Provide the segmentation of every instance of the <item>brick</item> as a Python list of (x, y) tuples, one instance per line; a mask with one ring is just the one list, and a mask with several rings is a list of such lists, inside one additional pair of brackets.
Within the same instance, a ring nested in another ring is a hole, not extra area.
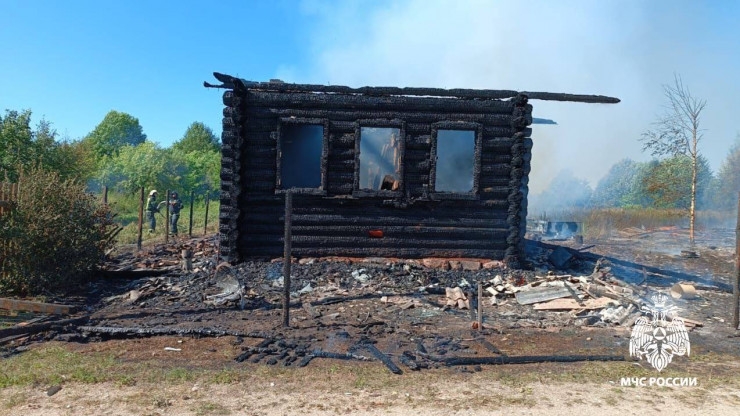
[(448, 261), (444, 259), (428, 258), (422, 260), (422, 263), (425, 267), (446, 270), (450, 270), (450, 265)]
[(476, 271), (481, 269), (481, 263), (478, 261), (460, 261), (461, 265), (463, 269), (463, 270), (472, 271)]

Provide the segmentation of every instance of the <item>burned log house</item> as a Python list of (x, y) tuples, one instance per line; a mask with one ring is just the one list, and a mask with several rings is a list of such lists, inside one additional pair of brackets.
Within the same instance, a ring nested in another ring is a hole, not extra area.
[(512, 267), (519, 267), (522, 258), (527, 210), (528, 175), (530, 171), (532, 107), (529, 99), (610, 103), (620, 102), (612, 97), (491, 90), (370, 87), (357, 88), (248, 81), (214, 72), (221, 85), (203, 84), (207, 87), (224, 88), (222, 182), (220, 216), (221, 256), (234, 263), (249, 257), (277, 257), (283, 254), (284, 193), (289, 189), (293, 195), (292, 252), (297, 256), (404, 257), (460, 257), (504, 260)]

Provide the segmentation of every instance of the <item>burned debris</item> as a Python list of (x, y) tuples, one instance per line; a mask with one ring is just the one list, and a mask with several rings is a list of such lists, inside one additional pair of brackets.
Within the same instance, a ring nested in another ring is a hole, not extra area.
[(527, 209), (528, 176), (530, 169), (532, 108), (529, 99), (609, 103), (620, 102), (612, 97), (491, 90), (374, 87), (354, 88), (338, 86), (304, 85), (275, 82), (259, 83), (215, 73), (221, 85), (204, 84), (208, 87), (225, 88), (224, 100), (221, 212), (221, 254), (232, 263), (255, 257), (276, 257), (282, 255), (282, 194), (289, 189), (293, 194), (293, 254), (299, 257), (337, 256), (421, 258), (428, 257), (504, 259), (512, 268), (521, 266)]

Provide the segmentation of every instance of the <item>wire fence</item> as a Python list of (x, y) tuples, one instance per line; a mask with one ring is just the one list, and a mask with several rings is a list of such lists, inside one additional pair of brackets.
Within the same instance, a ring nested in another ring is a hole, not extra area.
[[(128, 199), (127, 207), (119, 207), (117, 214), (123, 217), (126, 230), (121, 237), (130, 243), (134, 241), (138, 250), (141, 250), (143, 240), (149, 235), (160, 235), (160, 230), (164, 229), (164, 240), (166, 244), (177, 236), (185, 235), (192, 237), (201, 233), (207, 236), (209, 229), (209, 225), (213, 226), (214, 222), (209, 222), (212, 212), (219, 207), (211, 207), (212, 200), (215, 195), (208, 191), (198, 194), (194, 191), (178, 194), (181, 206), (174, 207), (173, 191), (167, 190), (162, 194), (163, 198), (156, 195), (153, 209), (149, 209), (149, 200), (150, 194), (146, 193), (146, 188), (141, 187), (134, 197), (129, 194), (124, 198), (136, 198), (136, 207), (132, 206), (132, 200)], [(104, 186), (102, 190), (102, 201), (108, 205), (108, 187)], [(193, 211), (198, 199), (198, 212)], [(172, 226), (177, 226), (177, 230), (173, 230)]]

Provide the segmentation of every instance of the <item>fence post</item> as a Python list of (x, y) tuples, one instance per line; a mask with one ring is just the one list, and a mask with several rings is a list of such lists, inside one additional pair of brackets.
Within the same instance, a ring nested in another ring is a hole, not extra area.
[(210, 192), (211, 191), (207, 191), (206, 195), (205, 208), (205, 214), (204, 231), (204, 235), (207, 235), (208, 216), (209, 212)]
[(142, 247), (142, 237), (144, 214), (145, 189), (145, 188), (141, 186), (140, 191), (139, 209), (138, 216), (138, 225), (137, 246), (137, 250), (141, 251)]
[(283, 294), (283, 327), (289, 327), (290, 292), (291, 284), (291, 262), (292, 258), (291, 254), (292, 248), (292, 232), (291, 228), (292, 222), (292, 194), (289, 189), (285, 194), (285, 205), (284, 228), (284, 253), (283, 276), (284, 293)]
[(103, 204), (107, 205), (108, 203), (108, 189), (107, 185), (104, 185), (103, 190)]
[(734, 330), (737, 330), (740, 323), (740, 192), (738, 195), (738, 204), (736, 236), (736, 265), (735, 278), (733, 284), (733, 322)]
[(192, 237), (193, 219), (193, 215), (194, 195), (194, 191), (191, 191), (190, 200), (190, 205), (189, 226), (189, 237), (193, 238)]
[(165, 229), (165, 243), (169, 243), (169, 231), (170, 211), (169, 206), (170, 196), (170, 191), (168, 188), (166, 191), (166, 198), (165, 203), (166, 201)]

